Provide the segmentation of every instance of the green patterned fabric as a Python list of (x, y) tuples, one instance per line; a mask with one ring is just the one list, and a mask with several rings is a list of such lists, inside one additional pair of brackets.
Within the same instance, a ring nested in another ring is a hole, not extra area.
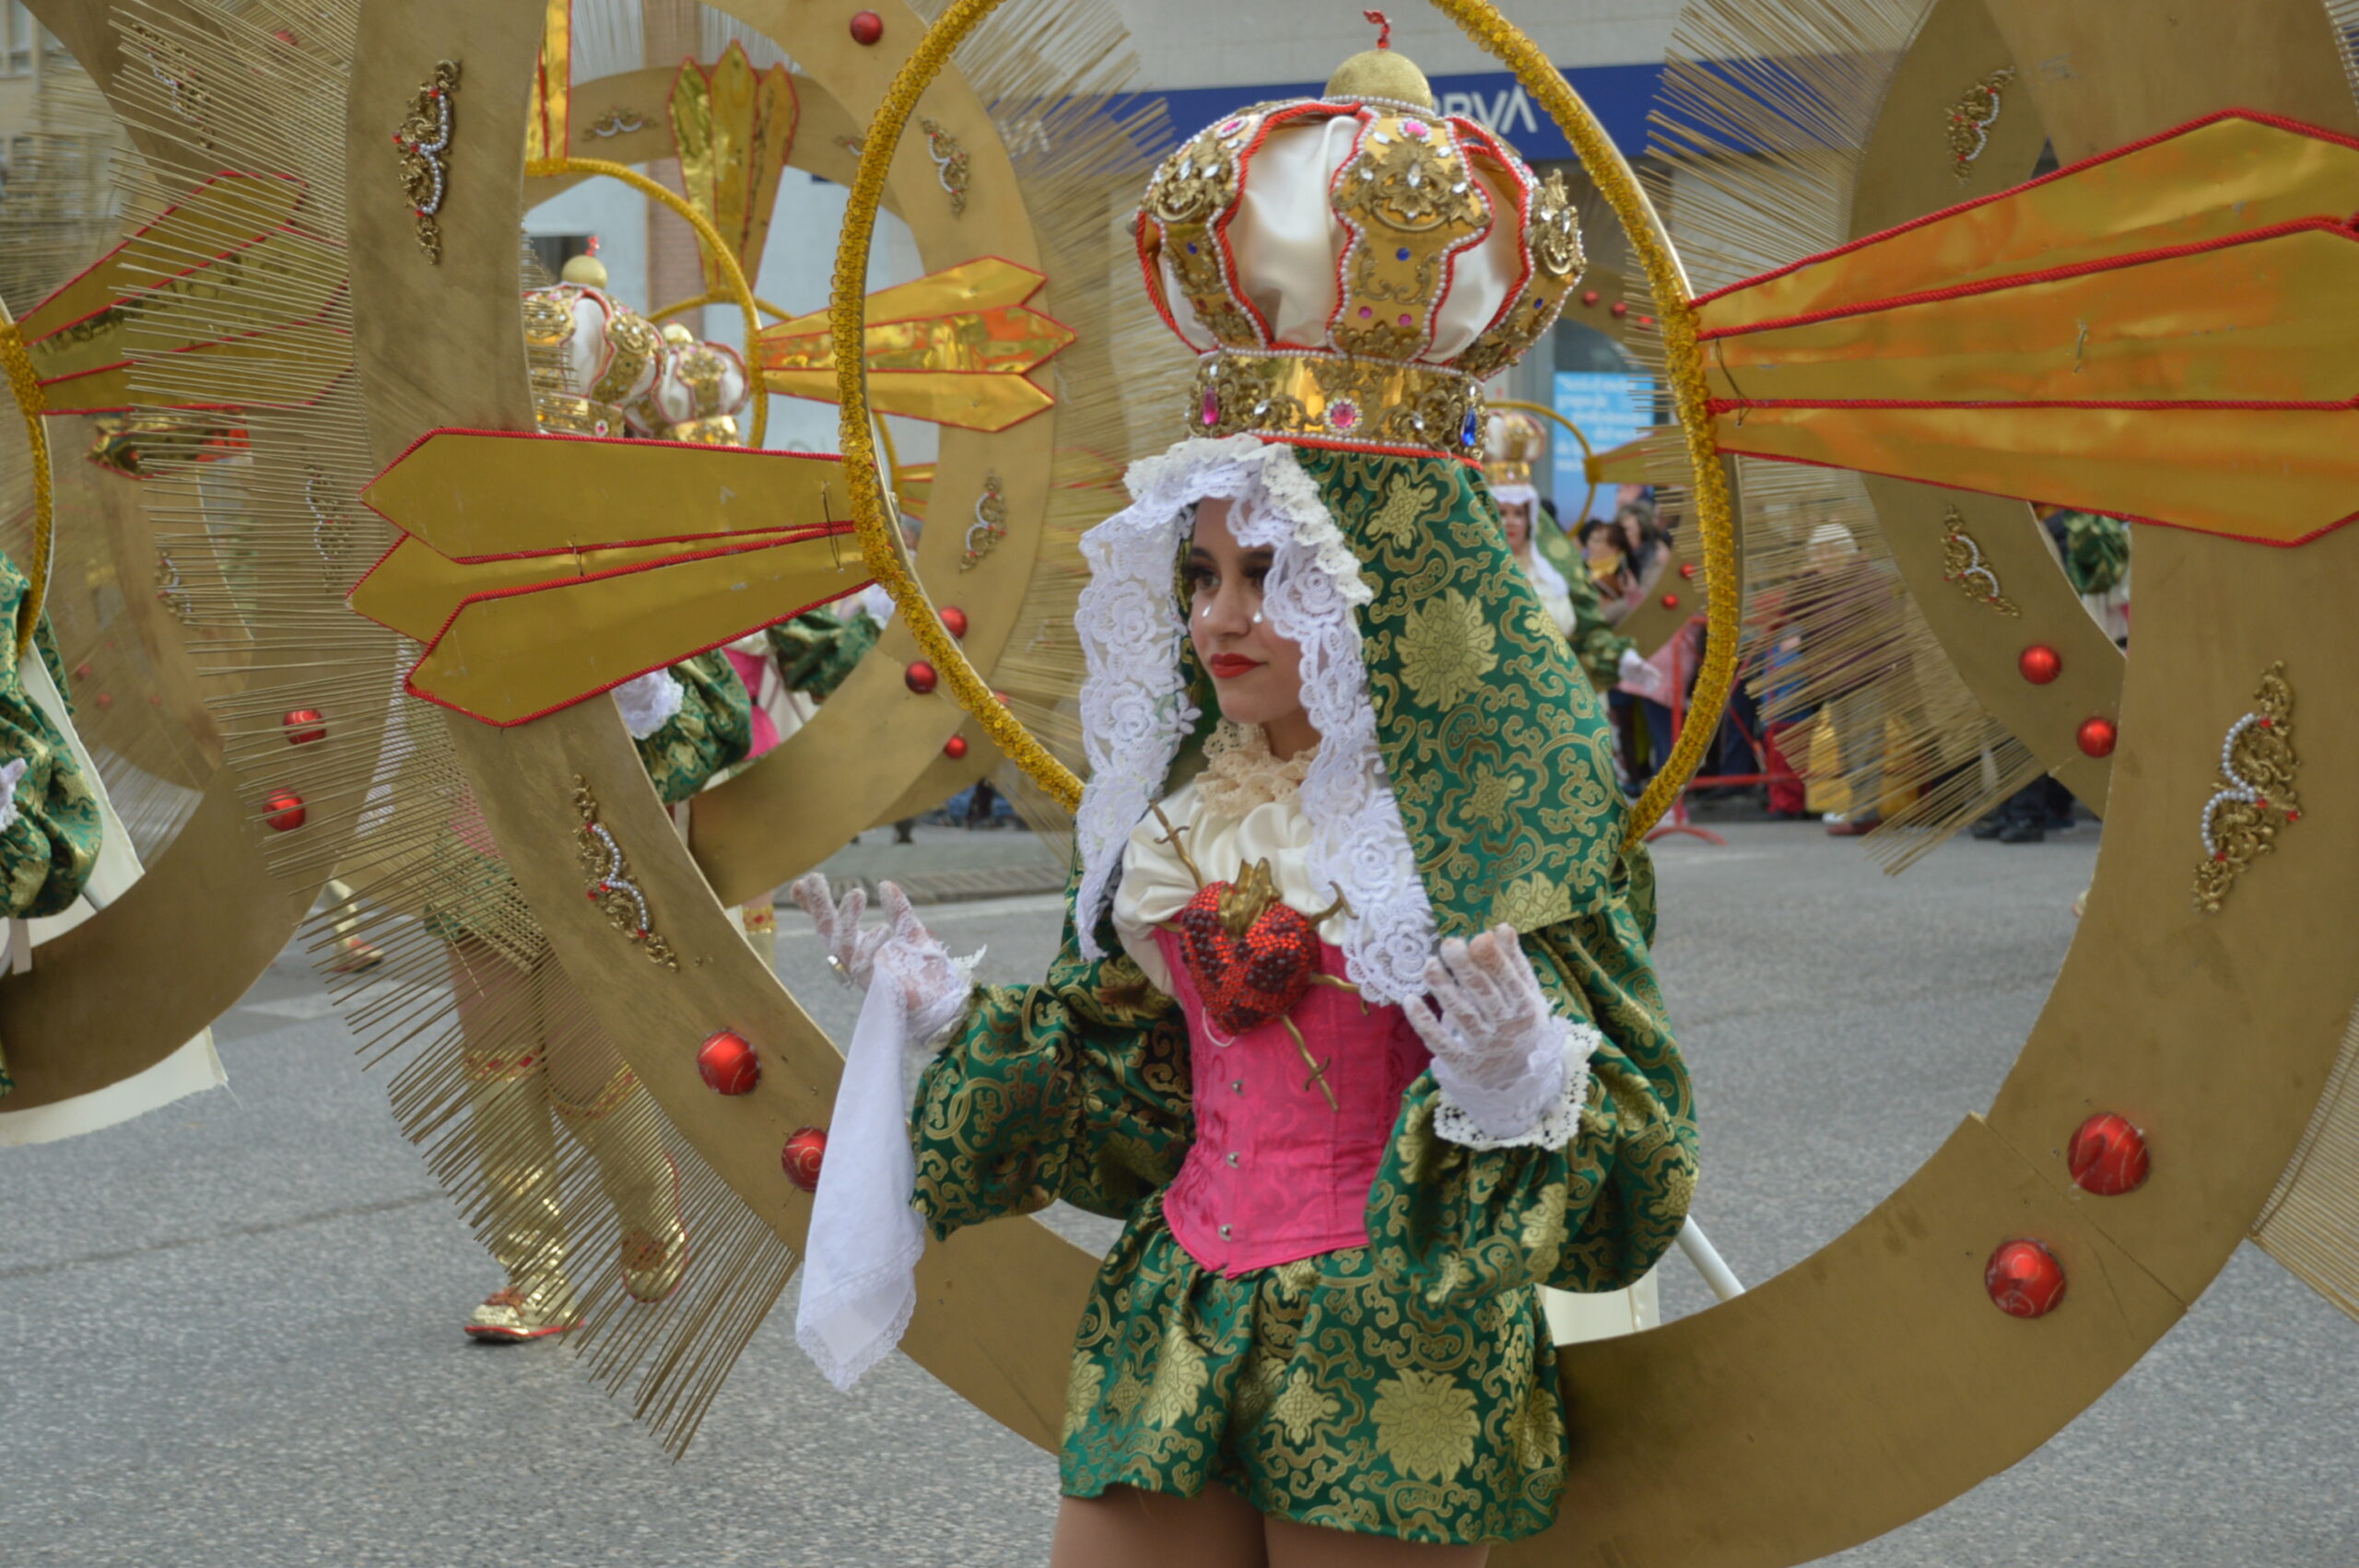
[(664, 804), (675, 804), (697, 793), (720, 772), (746, 756), (752, 744), (751, 697), (722, 651), (715, 649), (670, 667), (683, 688), (683, 706), (664, 725), (636, 743), (642, 761)]
[(2129, 526), (2118, 519), (2099, 514), (2075, 511), (2064, 513), (2061, 549), (2066, 576), (2076, 593), (2101, 594), (2117, 588), (2128, 572), (2130, 541)]
[(957, 1047), (931, 1066), (915, 1118), (916, 1201), (939, 1240), (969, 1224), (1033, 1212), (1060, 1199), (1092, 1213), (1126, 1218), (1142, 1199), (1175, 1176), (1193, 1133), (1187, 1030), (1180, 1010), (1109, 939), (1107, 959), (1082, 959), (1068, 922), (1065, 943), (1040, 986), (979, 989)]
[(1655, 1265), (1674, 1241), (1696, 1184), (1692, 1093), (1662, 1011), (1647, 949), (1653, 884), (1641, 851), (1608, 905), (1524, 939), (1556, 1010), (1603, 1032), (1579, 1134), (1563, 1148), (1470, 1151), (1434, 1135), (1438, 1091), (1428, 1072), (1408, 1089), (1367, 1209), (1370, 1245), (1226, 1278), (1203, 1270), (1168, 1235), (1159, 1199), (1192, 1140), (1187, 1032), (1179, 1008), (1124, 955), (1082, 961), (1071, 932), (1042, 986), (980, 989), (958, 1039), (926, 1070), (914, 1117), (918, 1207), (938, 1239), (968, 1225), (1065, 1202), (1128, 1223), (1100, 1270), (1075, 1340), (1061, 1456), (1062, 1491), (1091, 1497), (1116, 1484), (1191, 1496), (1214, 1478), (1267, 1513), (1299, 1522), (1438, 1543), (1518, 1539), (1550, 1524), (1563, 1484), (1567, 1427), (1537, 1285), (1596, 1292), (1627, 1287)]
[(1152, 1199), (1104, 1263), (1086, 1309), (1069, 1376), (1060, 1483), (1067, 1496), (1094, 1497), (1117, 1485), (1187, 1496), (1215, 1480), (1262, 1513), (1303, 1524), (1440, 1545), (1511, 1541), (1552, 1524), (1564, 1484), (1567, 1430), (1547, 1326), (1536, 1290), (1528, 1287), (1435, 1305), (1402, 1290), (1372, 1248), (1350, 1248), (1227, 1278), (1203, 1270), (1174, 1240)]
[[(14, 562), (0, 555), (0, 634), (6, 641), (0, 652), (0, 763), (21, 760), (29, 764), (14, 794), (18, 820), (0, 836), (0, 885), (4, 885), (7, 916), (29, 919), (61, 914), (79, 895), (96, 864), (101, 835), (101, 820), (95, 781), (87, 777), (57, 723), (33, 705), (22, 677), (16, 649), (30, 584)], [(53, 646), (41, 649), (61, 694), (67, 688)], [(48, 639), (36, 636), (37, 648)]]
[[(1273, 1517), (1424, 1542), (1512, 1541), (1551, 1524), (1564, 1486), (1567, 1425), (1537, 1287), (1602, 1292), (1633, 1284), (1669, 1250), (1688, 1211), (1698, 1172), (1694, 1100), (1650, 966), (1653, 874), (1643, 849), (1624, 854), (1609, 733), (1592, 686), (1507, 551), (1497, 512), (1478, 477), (1446, 461), (1297, 449), (1375, 591), (1358, 617), (1381, 751), (1442, 934), (1514, 924), (1557, 1013), (1602, 1033), (1578, 1132), (1562, 1147), (1469, 1150), (1434, 1133), (1438, 1092), (1428, 1071), (1407, 1089), (1366, 1209), (1369, 1244), (1227, 1278), (1206, 1272), (1169, 1235), (1159, 1200), (1194, 1136), (1184, 1015), (1119, 948), (1110, 917), (1094, 933), (1109, 959), (1083, 961), (1072, 926), (1043, 985), (980, 989), (956, 1040), (924, 1072), (913, 1117), (917, 1206), (936, 1235), (1062, 1200), (1127, 1223), (1099, 1274), (1075, 1340), (1060, 1464), (1066, 1493), (1092, 1497), (1117, 1484), (1189, 1496), (1215, 1479)], [(1210, 720), (1204, 673), (1183, 653), (1184, 676)], [(1184, 746), (1167, 790), (1199, 759)]]
[(1613, 903), (1524, 938), (1524, 947), (1558, 1015), (1592, 1023), (1605, 1038), (1590, 1058), (1591, 1084), (1580, 1131), (1569, 1144), (1552, 1150), (1469, 1151), (1432, 1133), (1437, 1091), (1429, 1072), (1412, 1087), (1370, 1199), (1371, 1235), (1386, 1273), (1414, 1281), (1428, 1304), (1473, 1299), (1534, 1283), (1587, 1293), (1626, 1288), (1651, 1269), (1674, 1242), (1694, 1198), (1699, 1166), (1692, 1087), (1673, 1040), (1649, 956), (1646, 929), (1651, 922), (1651, 872)]
[(1567, 640), (1593, 687), (1602, 692), (1620, 682), (1620, 661), (1625, 653), (1637, 650), (1635, 639), (1619, 635), (1603, 614), (1602, 598), (1593, 577), (1577, 556), (1573, 570), (1567, 574), (1569, 598), (1577, 622)]
[(1535, 525), (1534, 537), (1536, 552), (1556, 568), (1566, 581), (1576, 624), (1567, 638), (1593, 686), (1602, 691), (1619, 683), (1622, 654), (1637, 649), (1634, 639), (1618, 635), (1603, 613), (1602, 597), (1577, 541), (1550, 523), (1543, 515)]
[(768, 636), (786, 688), (822, 701), (833, 693), (881, 636), (881, 627), (863, 612), (853, 610), (843, 615), (817, 609), (768, 628)]
[(1595, 690), (1508, 551), (1498, 512), (1479, 475), (1451, 461), (1297, 447), (1294, 453), (1357, 556), (1376, 597), (1359, 612), (1365, 663), (1383, 755), (1441, 935), (1469, 936), (1502, 920), (1527, 933), (1598, 907), (1609, 896), (1625, 810), (1615, 781), (1612, 731)]
[[(24, 761), (28, 766), (13, 794), (17, 820), (0, 834), (0, 883), (8, 917), (29, 919), (60, 914), (78, 897), (96, 866), (103, 829), (96, 784), (84, 771), (58, 724), (32, 702), (23, 678), (17, 650), (31, 585), (13, 561), (0, 555), (0, 763)], [(61, 696), (69, 689), (45, 620), (36, 627), (35, 643)], [(0, 1057), (0, 1095), (14, 1088)]]

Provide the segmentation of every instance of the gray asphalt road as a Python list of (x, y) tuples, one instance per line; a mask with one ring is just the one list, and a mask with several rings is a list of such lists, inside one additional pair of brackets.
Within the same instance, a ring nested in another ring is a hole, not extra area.
[[(757, 1338), (686, 1461), (674, 1467), (556, 1344), (501, 1350), (463, 1343), (456, 1324), (494, 1277), (393, 1122), (319, 988), (290, 957), (221, 1026), (233, 1088), (79, 1141), (0, 1154), (10, 1213), (0, 1282), (0, 1562), (89, 1568), (527, 1565), (1028, 1565), (1044, 1561), (1054, 1469), (904, 1363), (890, 1363), (844, 1399), (803, 1365), (780, 1320)], [(1726, 849), (1677, 842), (1664, 849), (1661, 963), (1706, 1115), (1705, 1222), (1743, 1277), (1766, 1278), (1844, 1228), (1927, 1155), (1965, 1112), (1986, 1106), (2053, 977), (2095, 851), (2092, 829), (2042, 847), (1950, 846), (1896, 882), (1809, 826), (1732, 826)], [(2039, 1455), (1933, 1516), (1839, 1559), (1859, 1568), (2343, 1567), (2359, 1561), (2359, 1328), (2249, 1251), (2133, 1375)], [(1053, 937), (1054, 900), (1022, 898), (927, 912), (954, 947), (990, 942), (987, 977), (1035, 974)], [(851, 1015), (788, 910), (780, 969), (836, 1027)], [(1665, 1270), (1667, 1312), (1698, 1310), (1706, 1293), (1679, 1262)]]

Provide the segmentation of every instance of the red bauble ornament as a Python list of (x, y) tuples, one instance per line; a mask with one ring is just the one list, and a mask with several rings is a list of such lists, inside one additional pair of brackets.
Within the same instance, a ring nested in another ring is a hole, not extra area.
[(2025, 649), (2018, 657), (2018, 671), (2024, 680), (2036, 685), (2045, 685), (2056, 680), (2061, 673), (2061, 657), (2054, 648), (2044, 644), (2035, 644)]
[(2002, 1243), (1991, 1256), (1985, 1273), (1986, 1289), (1994, 1305), (2006, 1314), (2024, 1318), (2036, 1318), (2053, 1310), (2064, 1297), (2065, 1281), (2060, 1264), (2046, 1246), (2036, 1240), (2018, 1238)]
[(1584, 307), (1594, 307), (1601, 301), (1602, 296), (1599, 290), (1590, 289), (1583, 292), (1580, 298), (1580, 301)]
[(938, 673), (932, 664), (924, 661), (914, 661), (905, 669), (905, 684), (910, 691), (919, 695), (927, 695), (934, 691), (938, 683)]
[(939, 616), (945, 626), (954, 638), (963, 639), (968, 630), (968, 622), (966, 613), (957, 605), (942, 606), (938, 613)]
[(1681, 563), (1680, 569), (1680, 576), (1684, 579), (1692, 579), (1696, 575), (1697, 568), (1695, 562)]
[(968, 744), (965, 737), (960, 735), (954, 735), (945, 742), (944, 748), (944, 755), (953, 760), (962, 759), (968, 755)]
[(114, 698), (111, 693), (101, 692), (97, 696), (95, 700), (98, 707), (102, 709), (109, 709), (113, 706)]
[(2118, 743), (2118, 728), (2112, 720), (2100, 716), (2088, 719), (2080, 725), (2076, 732), (2076, 743), (2083, 754), (2095, 759), (2110, 755)]
[(303, 825), (307, 819), (307, 811), (303, 798), (293, 790), (281, 790), (271, 794), (265, 802), (268, 811), (264, 820), (271, 828), (279, 832), (291, 831)]
[(876, 12), (864, 10), (855, 14), (851, 19), (849, 26), (850, 34), (855, 42), (864, 47), (875, 45), (884, 34), (884, 21)]
[(719, 1094), (734, 1096), (751, 1093), (760, 1079), (760, 1059), (747, 1040), (732, 1030), (721, 1030), (707, 1037), (698, 1054), (697, 1066), (705, 1084)]
[(2088, 1117), (2076, 1130), (2067, 1149), (2068, 1168), (2076, 1186), (2097, 1196), (2116, 1196), (2134, 1191), (2144, 1184), (2150, 1173), (2150, 1153), (2142, 1132), (2127, 1119), (2116, 1114), (2101, 1113)]
[(93, 666), (89, 661), (84, 661), (75, 666), (72, 673), (76, 679), (86, 679), (91, 674)]
[(818, 1183), (827, 1141), (826, 1129), (815, 1127), (806, 1127), (791, 1135), (783, 1148), (781, 1164), (789, 1179), (806, 1192), (815, 1192)]
[(1007, 694), (1003, 691), (993, 691), (992, 695), (995, 702), (1003, 707), (1009, 707), (1011, 700)]
[(1661, 604), (1666, 609), (1676, 609), (1680, 603), (1680, 597), (1675, 593), (1664, 593), (1661, 598)]
[(1627, 317), (1629, 307), (1625, 301), (1616, 301), (1610, 307), (1610, 313), (1617, 319)]
[(286, 739), (289, 744), (305, 744), (323, 739), (327, 733), (320, 711), (309, 708), (297, 708), (287, 711), (282, 720)]

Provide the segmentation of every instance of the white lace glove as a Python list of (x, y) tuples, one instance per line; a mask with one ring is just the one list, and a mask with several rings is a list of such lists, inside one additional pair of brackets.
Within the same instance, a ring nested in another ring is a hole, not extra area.
[(0, 833), (16, 825), (20, 814), (16, 800), (16, 790), (29, 768), (29, 760), (18, 758), (0, 766)]
[(965, 1012), (973, 960), (956, 961), (917, 919), (903, 891), (889, 882), (881, 885), (887, 922), (871, 932), (858, 927), (865, 898), (858, 888), (835, 902), (824, 876), (813, 872), (792, 885), (790, 895), (814, 919), (839, 976), (866, 990), (830, 1117), (831, 1141), (808, 1226), (796, 1327), (796, 1341), (838, 1388), (846, 1389), (898, 1343), (915, 1308), (914, 1271), (923, 1250), (924, 1226), (911, 1202), (917, 1170), (906, 1123), (916, 1075)]
[(1512, 927), (1502, 924), (1469, 942), (1450, 938), (1426, 967), (1431, 1006), (1414, 1000), (1403, 1011), (1433, 1056), (1433, 1072), (1444, 1102), (1436, 1114), (1436, 1131), (1451, 1141), (1476, 1148), (1549, 1144), (1569, 1139), (1586, 1087), (1586, 1047), (1595, 1036), (1555, 1016)]
[(1634, 648), (1624, 651), (1620, 656), (1617, 672), (1622, 685), (1638, 695), (1659, 701), (1667, 685), (1662, 673), (1639, 655)]
[(907, 1100), (914, 1100), (916, 1081), (965, 1013), (974, 969), (984, 950), (958, 959), (920, 922), (905, 893), (890, 881), (879, 884), (887, 920), (883, 926), (862, 930), (861, 919), (866, 905), (864, 890), (854, 886), (837, 902), (824, 875), (812, 872), (792, 885), (789, 895), (812, 919), (827, 949), (827, 960), (840, 979), (865, 991), (881, 977), (898, 989), (907, 1023), (902, 1064)]
[(614, 688), (613, 696), (632, 740), (640, 741), (654, 733), (681, 710), (684, 699), (683, 685), (665, 668), (640, 675)]

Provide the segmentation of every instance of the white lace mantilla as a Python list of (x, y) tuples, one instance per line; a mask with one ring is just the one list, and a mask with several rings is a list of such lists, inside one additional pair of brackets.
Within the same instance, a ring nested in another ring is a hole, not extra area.
[(1075, 821), (1083, 870), (1074, 908), (1083, 953), (1098, 958), (1094, 927), (1109, 907), (1129, 836), (1157, 798), (1179, 750), (1201, 717), (1187, 699), (1180, 655), (1188, 628), (1173, 591), (1179, 550), (1194, 502), (1214, 497), (1232, 500), (1231, 529), (1241, 547), (1273, 549), (1262, 612), (1271, 629), (1301, 648), (1305, 709), (1322, 740), (1299, 788), (1312, 829), (1309, 870), (1317, 883), (1340, 889), (1350, 906), (1341, 942), (1349, 977), (1376, 1003), (1399, 1003), (1424, 993), (1424, 967), (1436, 944), (1436, 925), (1381, 760), (1353, 609), (1373, 599), (1355, 555), (1288, 447), (1242, 437), (1188, 440), (1132, 466), (1126, 476), (1133, 504), (1091, 530), (1080, 543), (1093, 577), (1081, 594), (1075, 621), (1088, 669), (1079, 701), (1091, 774)]

